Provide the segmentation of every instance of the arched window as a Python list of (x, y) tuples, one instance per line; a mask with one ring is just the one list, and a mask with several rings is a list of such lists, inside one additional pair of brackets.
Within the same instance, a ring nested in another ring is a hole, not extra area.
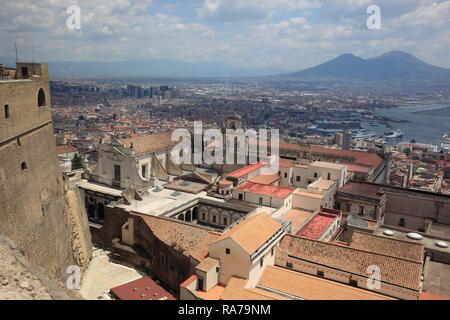
[(40, 90), (39, 88), (38, 97), (38, 105), (39, 107), (43, 107), (46, 106), (46, 99), (44, 90), (41, 88)]
[(99, 220), (103, 220), (104, 218), (104, 213), (105, 209), (103, 203), (98, 203), (97, 206), (97, 217)]

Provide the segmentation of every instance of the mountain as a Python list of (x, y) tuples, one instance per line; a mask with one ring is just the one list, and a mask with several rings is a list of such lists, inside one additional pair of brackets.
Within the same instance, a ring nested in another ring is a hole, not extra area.
[[(103, 78), (107, 77), (114, 78), (139, 77), (159, 77), (163, 78), (172, 77), (252, 77), (277, 75), (285, 73), (285, 70), (274, 68), (244, 69), (238, 68), (222, 63), (194, 63), (177, 60), (163, 59), (152, 59), (154, 60), (134, 61), (100, 62), (94, 61), (52, 61), (48, 62), (51, 77), (68, 78)], [(15, 67), (15, 58), (9, 57), (1, 57), (0, 62), (11, 67)]]
[(396, 79), (409, 80), (437, 80), (441, 79), (450, 80), (450, 69), (442, 68), (430, 65), (408, 53), (400, 51), (392, 51), (378, 57), (369, 59), (363, 59), (352, 54), (344, 54), (334, 59), (314, 67), (298, 72), (290, 74), (289, 77), (310, 78), (322, 78), (382, 80), (392, 80)]

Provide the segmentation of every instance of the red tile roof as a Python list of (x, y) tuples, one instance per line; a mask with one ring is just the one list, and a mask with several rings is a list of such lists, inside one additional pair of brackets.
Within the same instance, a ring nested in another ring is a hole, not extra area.
[(110, 290), (113, 296), (118, 300), (177, 300), (170, 293), (159, 285), (153, 280), (149, 277), (144, 277), (123, 285), (113, 288)]
[(261, 162), (257, 162), (255, 163), (239, 169), (228, 174), (227, 176), (230, 177), (235, 178), (239, 178), (244, 176), (263, 167), (265, 165)]
[(239, 191), (249, 192), (257, 194), (270, 196), (278, 198), (282, 198), (282, 199), (287, 197), (291, 194), (293, 193), (294, 189), (290, 188), (282, 187), (267, 185), (259, 184), (248, 182), (244, 183), (235, 189)]
[(258, 175), (249, 180), (249, 182), (256, 183), (256, 184), (271, 185), (275, 184), (276, 182), (280, 180), (280, 176), (276, 175)]
[(75, 153), (75, 152), (79, 151), (76, 148), (69, 144), (66, 144), (62, 145), (58, 145), (56, 146), (56, 150), (57, 154)]
[(332, 224), (339, 216), (331, 214), (323, 213), (319, 213), (304, 226), (296, 235), (300, 237), (303, 237), (316, 240), (320, 238), (323, 234)]

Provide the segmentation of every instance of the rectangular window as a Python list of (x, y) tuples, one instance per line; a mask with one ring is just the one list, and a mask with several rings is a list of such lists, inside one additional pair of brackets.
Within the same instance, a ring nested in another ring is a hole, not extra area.
[(259, 204), (262, 205), (263, 203), (263, 198), (261, 197), (259, 197)]
[(404, 227), (405, 227), (406, 223), (405, 224), (405, 219), (403, 218), (401, 218), (399, 224), (399, 226)]
[(226, 217), (223, 219), (223, 223), (224, 225), (228, 225), (228, 221)]
[(350, 279), (349, 284), (354, 287), (358, 287), (358, 283), (357, 280)]
[(291, 262), (287, 262), (286, 265), (287, 268), (292, 269), (293, 269), (293, 264)]
[(272, 248), (271, 251), (271, 256), (275, 255), (274, 254), (274, 248)]
[(216, 221), (216, 216), (213, 216), (213, 223), (216, 223), (217, 219)]
[(205, 213), (202, 213), (202, 220), (206, 220), (206, 216)]
[(243, 200), (243, 194), (239, 194), (239, 200)]
[(198, 278), (197, 283), (197, 290), (199, 291), (203, 291), (203, 280), (202, 278)]
[(318, 269), (317, 274), (317, 276), (320, 277), (324, 277), (324, 272), (323, 271), (319, 271)]
[(229, 255), (231, 251), (229, 248), (226, 248), (226, 254)]
[(142, 176), (143, 178), (147, 178), (147, 165), (144, 165), (141, 167), (142, 171)]
[(314, 178), (317, 178), (318, 177), (318, 173), (315, 172), (314, 174)]
[(260, 263), (260, 267), (263, 267), (264, 263), (264, 258), (261, 258)]
[(331, 173), (328, 173), (327, 178), (329, 180), (331, 180)]
[(285, 172), (285, 178), (289, 177), (288, 176), (287, 172), (286, 174)]
[(21, 69), (22, 73), (22, 77), (24, 78), (28, 78), (29, 77), (28, 68), (29, 67), (22, 67)]
[(5, 119), (8, 119), (10, 116), (10, 112), (9, 105), (5, 105), (4, 108), (4, 113)]
[(300, 182), (301, 181), (301, 177), (299, 176), (297, 176), (296, 179), (297, 182)]

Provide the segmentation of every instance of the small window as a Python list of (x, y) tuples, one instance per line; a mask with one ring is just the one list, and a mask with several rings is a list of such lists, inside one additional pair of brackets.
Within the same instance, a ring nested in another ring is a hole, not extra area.
[(46, 99), (44, 90), (41, 88), (40, 90), (39, 88), (38, 97), (38, 105), (39, 107), (43, 107), (46, 106)]
[(243, 194), (239, 194), (239, 200), (243, 200)]
[(349, 284), (354, 287), (358, 287), (358, 281), (356, 280), (350, 279)]
[(226, 254), (229, 255), (231, 251), (229, 248), (226, 248)]
[(213, 217), (213, 223), (216, 223), (217, 219), (215, 215)]
[(318, 275), (316, 276), (321, 277), (323, 278), (324, 276), (324, 272), (323, 271), (319, 271), (318, 269), (317, 274)]
[(22, 77), (24, 78), (28, 78), (29, 76), (28, 67), (22, 67), (21, 69), (22, 73)]
[(330, 180), (331, 180), (331, 173), (328, 173), (327, 175), (327, 179)]
[(404, 227), (405, 227), (406, 223), (404, 218), (401, 218), (399, 222), (399, 226)]
[(263, 198), (261, 197), (259, 197), (259, 204), (262, 205), (263, 203)]
[(286, 174), (285, 172), (285, 178), (289, 177), (288, 176), (287, 172)]
[(206, 214), (204, 213), (202, 213), (202, 220), (206, 220)]
[(291, 262), (287, 262), (286, 265), (287, 268), (292, 269), (293, 269), (293, 264)]
[(228, 225), (228, 219), (225, 217), (223, 220), (223, 224), (226, 225)]
[(17, 142), (19, 148), (20, 147), (22, 146), (20, 138), (17, 138)]
[(274, 254), (274, 248), (272, 248), (271, 251), (271, 256), (275, 255)]
[(296, 179), (297, 182), (300, 182), (301, 181), (301, 177), (299, 176), (297, 176)]
[(21, 165), (22, 172), (23, 171), (27, 169), (27, 165), (26, 162), (22, 162)]
[(10, 116), (10, 112), (9, 105), (5, 105), (4, 108), (4, 113), (5, 119), (8, 119)]
[(261, 258), (260, 261), (260, 267), (263, 267), (264, 263), (264, 258)]
[(314, 174), (314, 178), (317, 178), (318, 177), (318, 173), (316, 171)]
[(219, 267), (216, 267), (216, 273), (219, 273)]

